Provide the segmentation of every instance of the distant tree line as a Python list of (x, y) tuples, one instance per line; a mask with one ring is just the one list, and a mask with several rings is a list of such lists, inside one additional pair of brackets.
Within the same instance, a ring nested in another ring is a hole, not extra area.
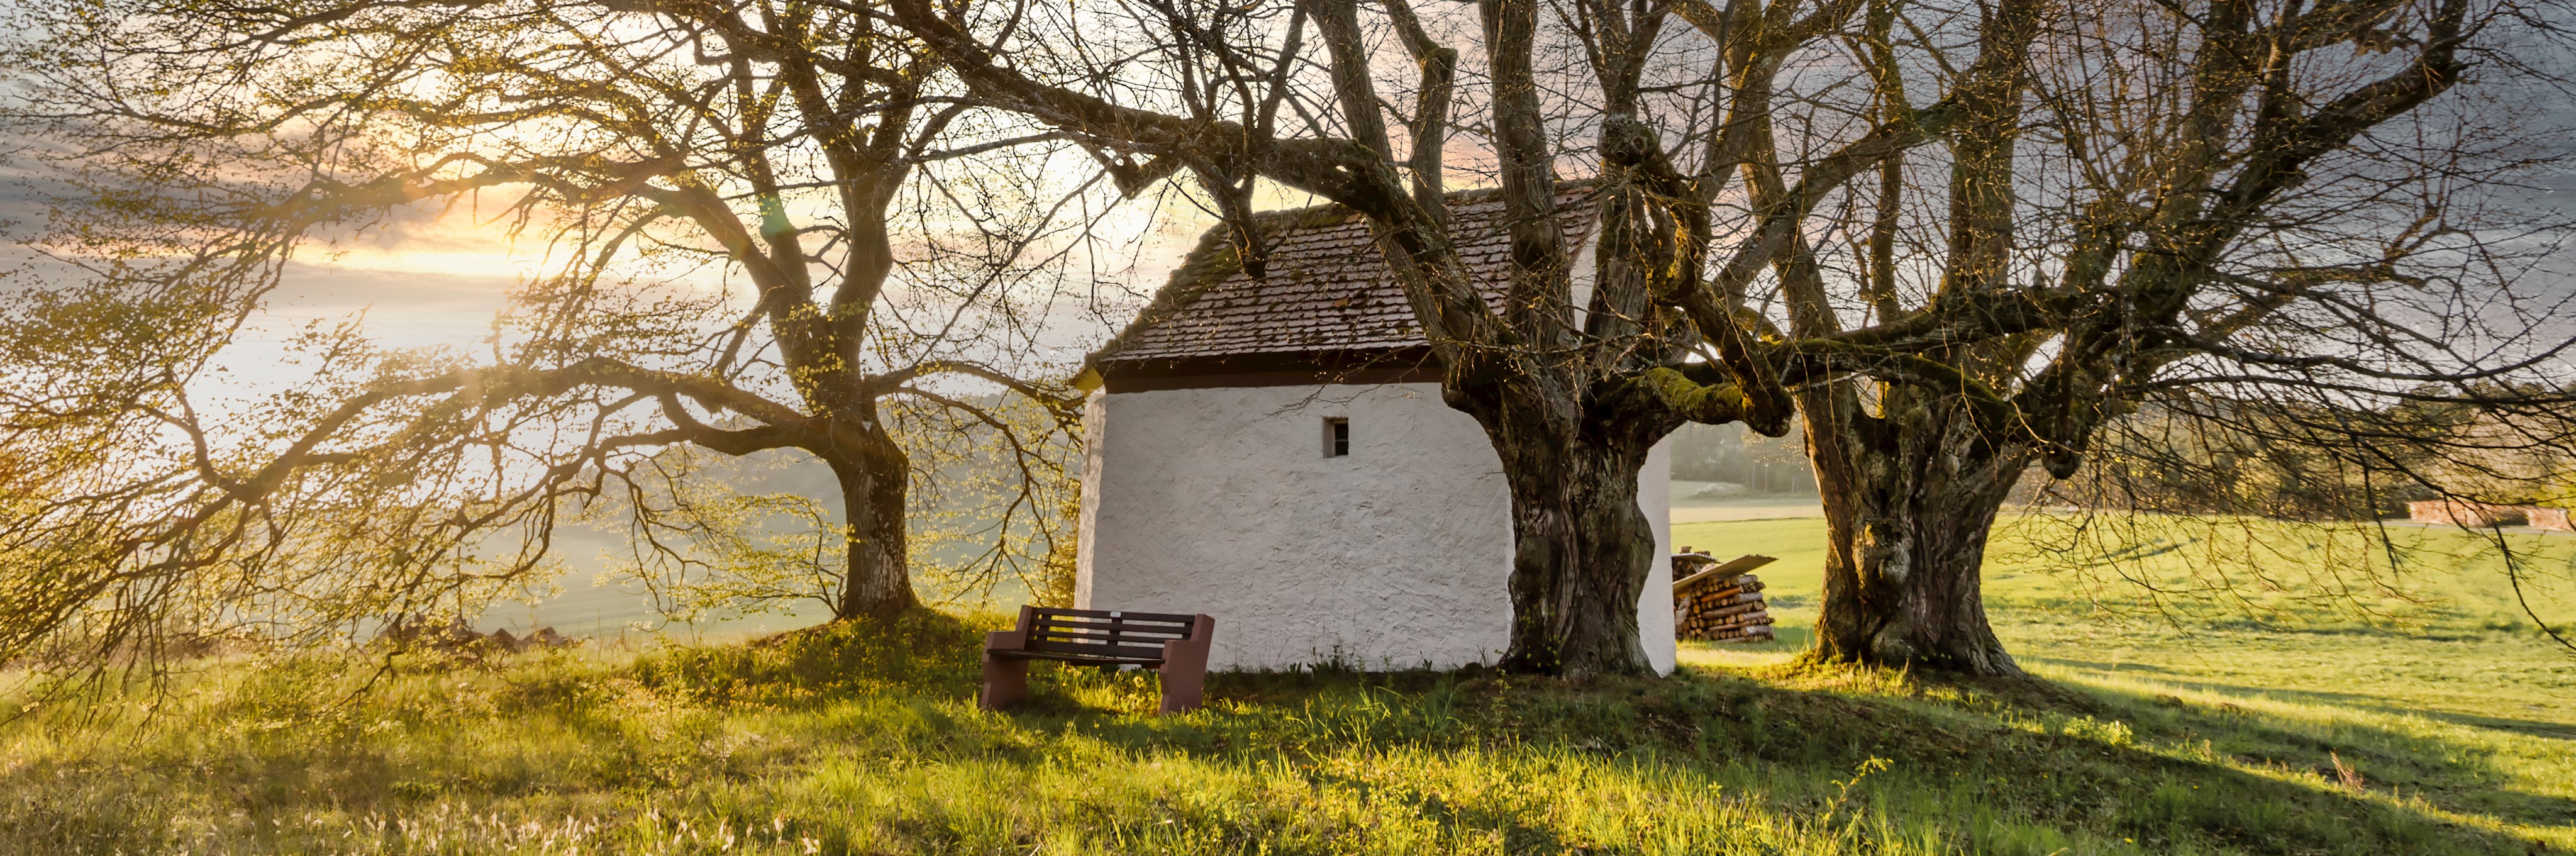
[(1766, 437), (1734, 425), (1686, 424), (1674, 432), (1671, 439), (1671, 479), (1739, 485), (1749, 493), (1778, 494), (1813, 493), (1815, 486), (1812, 465), (1807, 459), (1801, 436), (1794, 432), (1784, 437)]
[[(2576, 454), (2564, 441), (2576, 428), (2547, 413), (2500, 414), (2475, 402), (2399, 401), (2375, 408), (2338, 403), (2304, 403), (2205, 395), (2161, 400), (2106, 425), (2101, 450), (2074, 475), (2062, 480), (2028, 472), (2013, 497), (2019, 503), (2179, 514), (2243, 515), (2293, 521), (2357, 521), (2407, 516), (2410, 503), (2435, 500), (2564, 508), (2576, 500)], [(2563, 394), (2548, 390), (2526, 390), (2509, 394), (2522, 400)]]

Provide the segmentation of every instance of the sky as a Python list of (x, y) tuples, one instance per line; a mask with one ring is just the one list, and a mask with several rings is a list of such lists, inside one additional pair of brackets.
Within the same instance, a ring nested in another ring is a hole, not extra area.
[[(488, 222), (490, 207), (480, 213), (460, 206), (443, 211), (418, 210), (362, 235), (301, 251), (264, 307), (224, 356), (225, 374), (238, 379), (227, 398), (263, 395), (267, 385), (292, 381), (297, 375), (279, 364), (285, 342), (310, 325), (353, 322), (385, 348), (446, 347), (479, 355), (488, 348), (493, 322), (519, 283), (558, 268), (561, 261), (547, 259), (535, 238), (512, 238), (503, 224)], [(1110, 234), (1150, 229), (1152, 233), (1097, 263), (1113, 286), (1061, 306), (1048, 320), (1051, 358), (1070, 363), (1109, 337), (1166, 278), (1211, 220), (1191, 205), (1154, 205), (1150, 194), (1128, 202), (1102, 225)]]

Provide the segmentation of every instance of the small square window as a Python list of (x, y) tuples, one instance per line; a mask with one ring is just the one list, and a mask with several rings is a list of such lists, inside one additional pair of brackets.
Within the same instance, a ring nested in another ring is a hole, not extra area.
[(1348, 418), (1329, 417), (1324, 420), (1325, 457), (1347, 457), (1350, 451), (1350, 433)]

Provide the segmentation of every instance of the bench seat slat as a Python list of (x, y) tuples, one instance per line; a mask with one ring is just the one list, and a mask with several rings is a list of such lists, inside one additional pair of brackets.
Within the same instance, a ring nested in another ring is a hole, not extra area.
[(1041, 642), (1031, 638), (1029, 644), (1019, 648), (1031, 652), (1044, 652), (1048, 655), (1068, 655), (1072, 657), (1108, 657), (1112, 660), (1152, 660), (1156, 663), (1162, 663), (1162, 647), (1142, 647), (1138, 645), (1068, 645), (1064, 642)]
[(1125, 610), (1093, 610), (1053, 607), (1037, 607), (1034, 611), (1039, 617), (1054, 616), (1068, 616), (1102, 618), (1109, 618), (1112, 611), (1117, 612), (1120, 617), (1137, 620), (1172, 621), (1187, 621), (1195, 619), (1193, 615), (1174, 613), (1159, 613)]
[(1185, 628), (1038, 623), (1030, 628), (1030, 632), (1077, 636), (1105, 637), (1116, 636), (1153, 637), (1172, 639), (1185, 639), (1188, 635)]
[(1118, 611), (1118, 615), (1112, 616), (1109, 611), (1057, 609), (1038, 609), (1033, 612), (1034, 619), (1040, 623), (1059, 621), (1110, 623), (1121, 622), (1146, 622), (1178, 625), (1185, 628), (1194, 624), (1195, 616), (1191, 615)]
[(1077, 644), (1089, 643), (1100, 644), (1137, 644), (1158, 648), (1166, 642), (1182, 641), (1180, 637), (1126, 634), (1076, 633), (1044, 630), (1031, 630), (1027, 638), (1033, 641), (1043, 640)]
[(1050, 621), (1032, 622), (1031, 629), (1060, 629), (1139, 633), (1156, 633), (1172, 635), (1186, 635), (1190, 628), (1183, 626), (1127, 623)]
[(1122, 665), (1161, 666), (1165, 660), (1160, 656), (1146, 657), (1116, 657), (1069, 654), (1021, 649), (989, 651), (995, 657), (1008, 660), (1045, 660), (1090, 665)]
[(1122, 612), (1113, 616), (1106, 612), (1066, 610), (1038, 610), (1033, 617), (1039, 620), (1111, 621), (1117, 621), (1185, 624), (1194, 621), (1194, 616), (1171, 614)]
[(1187, 637), (1188, 628), (1182, 627), (1040, 622), (1032, 625), (1032, 631), (1053, 632), (1074, 632), (1102, 634), (1159, 635), (1177, 638)]
[(1159, 647), (1089, 643), (1071, 643), (1032, 639), (1024, 645), (1024, 650), (1082, 656), (1140, 658), (1158, 661), (1163, 658), (1163, 650)]

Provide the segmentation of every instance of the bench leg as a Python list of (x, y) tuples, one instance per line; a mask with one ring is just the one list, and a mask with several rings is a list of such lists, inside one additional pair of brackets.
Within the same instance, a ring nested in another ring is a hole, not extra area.
[(979, 697), (979, 707), (985, 710), (1000, 710), (1025, 698), (1027, 694), (1027, 673), (1030, 662), (1023, 660), (998, 658), (987, 652), (983, 659), (983, 683)]
[(1207, 615), (1196, 615), (1192, 635), (1187, 641), (1176, 640), (1165, 644), (1164, 662), (1159, 668), (1162, 696), (1158, 714), (1167, 715), (1194, 709), (1201, 705), (1214, 621)]
[(998, 658), (995, 651), (1015, 651), (1023, 649), (1032, 623), (1032, 608), (1023, 605), (1015, 630), (988, 632), (982, 658), (983, 682), (978, 695), (978, 706), (985, 710), (999, 710), (1027, 697), (1027, 660)]
[(1161, 701), (1158, 714), (1167, 715), (1195, 709), (1202, 704), (1205, 673), (1204, 667), (1185, 668), (1180, 664), (1167, 663), (1159, 669), (1161, 680)]

